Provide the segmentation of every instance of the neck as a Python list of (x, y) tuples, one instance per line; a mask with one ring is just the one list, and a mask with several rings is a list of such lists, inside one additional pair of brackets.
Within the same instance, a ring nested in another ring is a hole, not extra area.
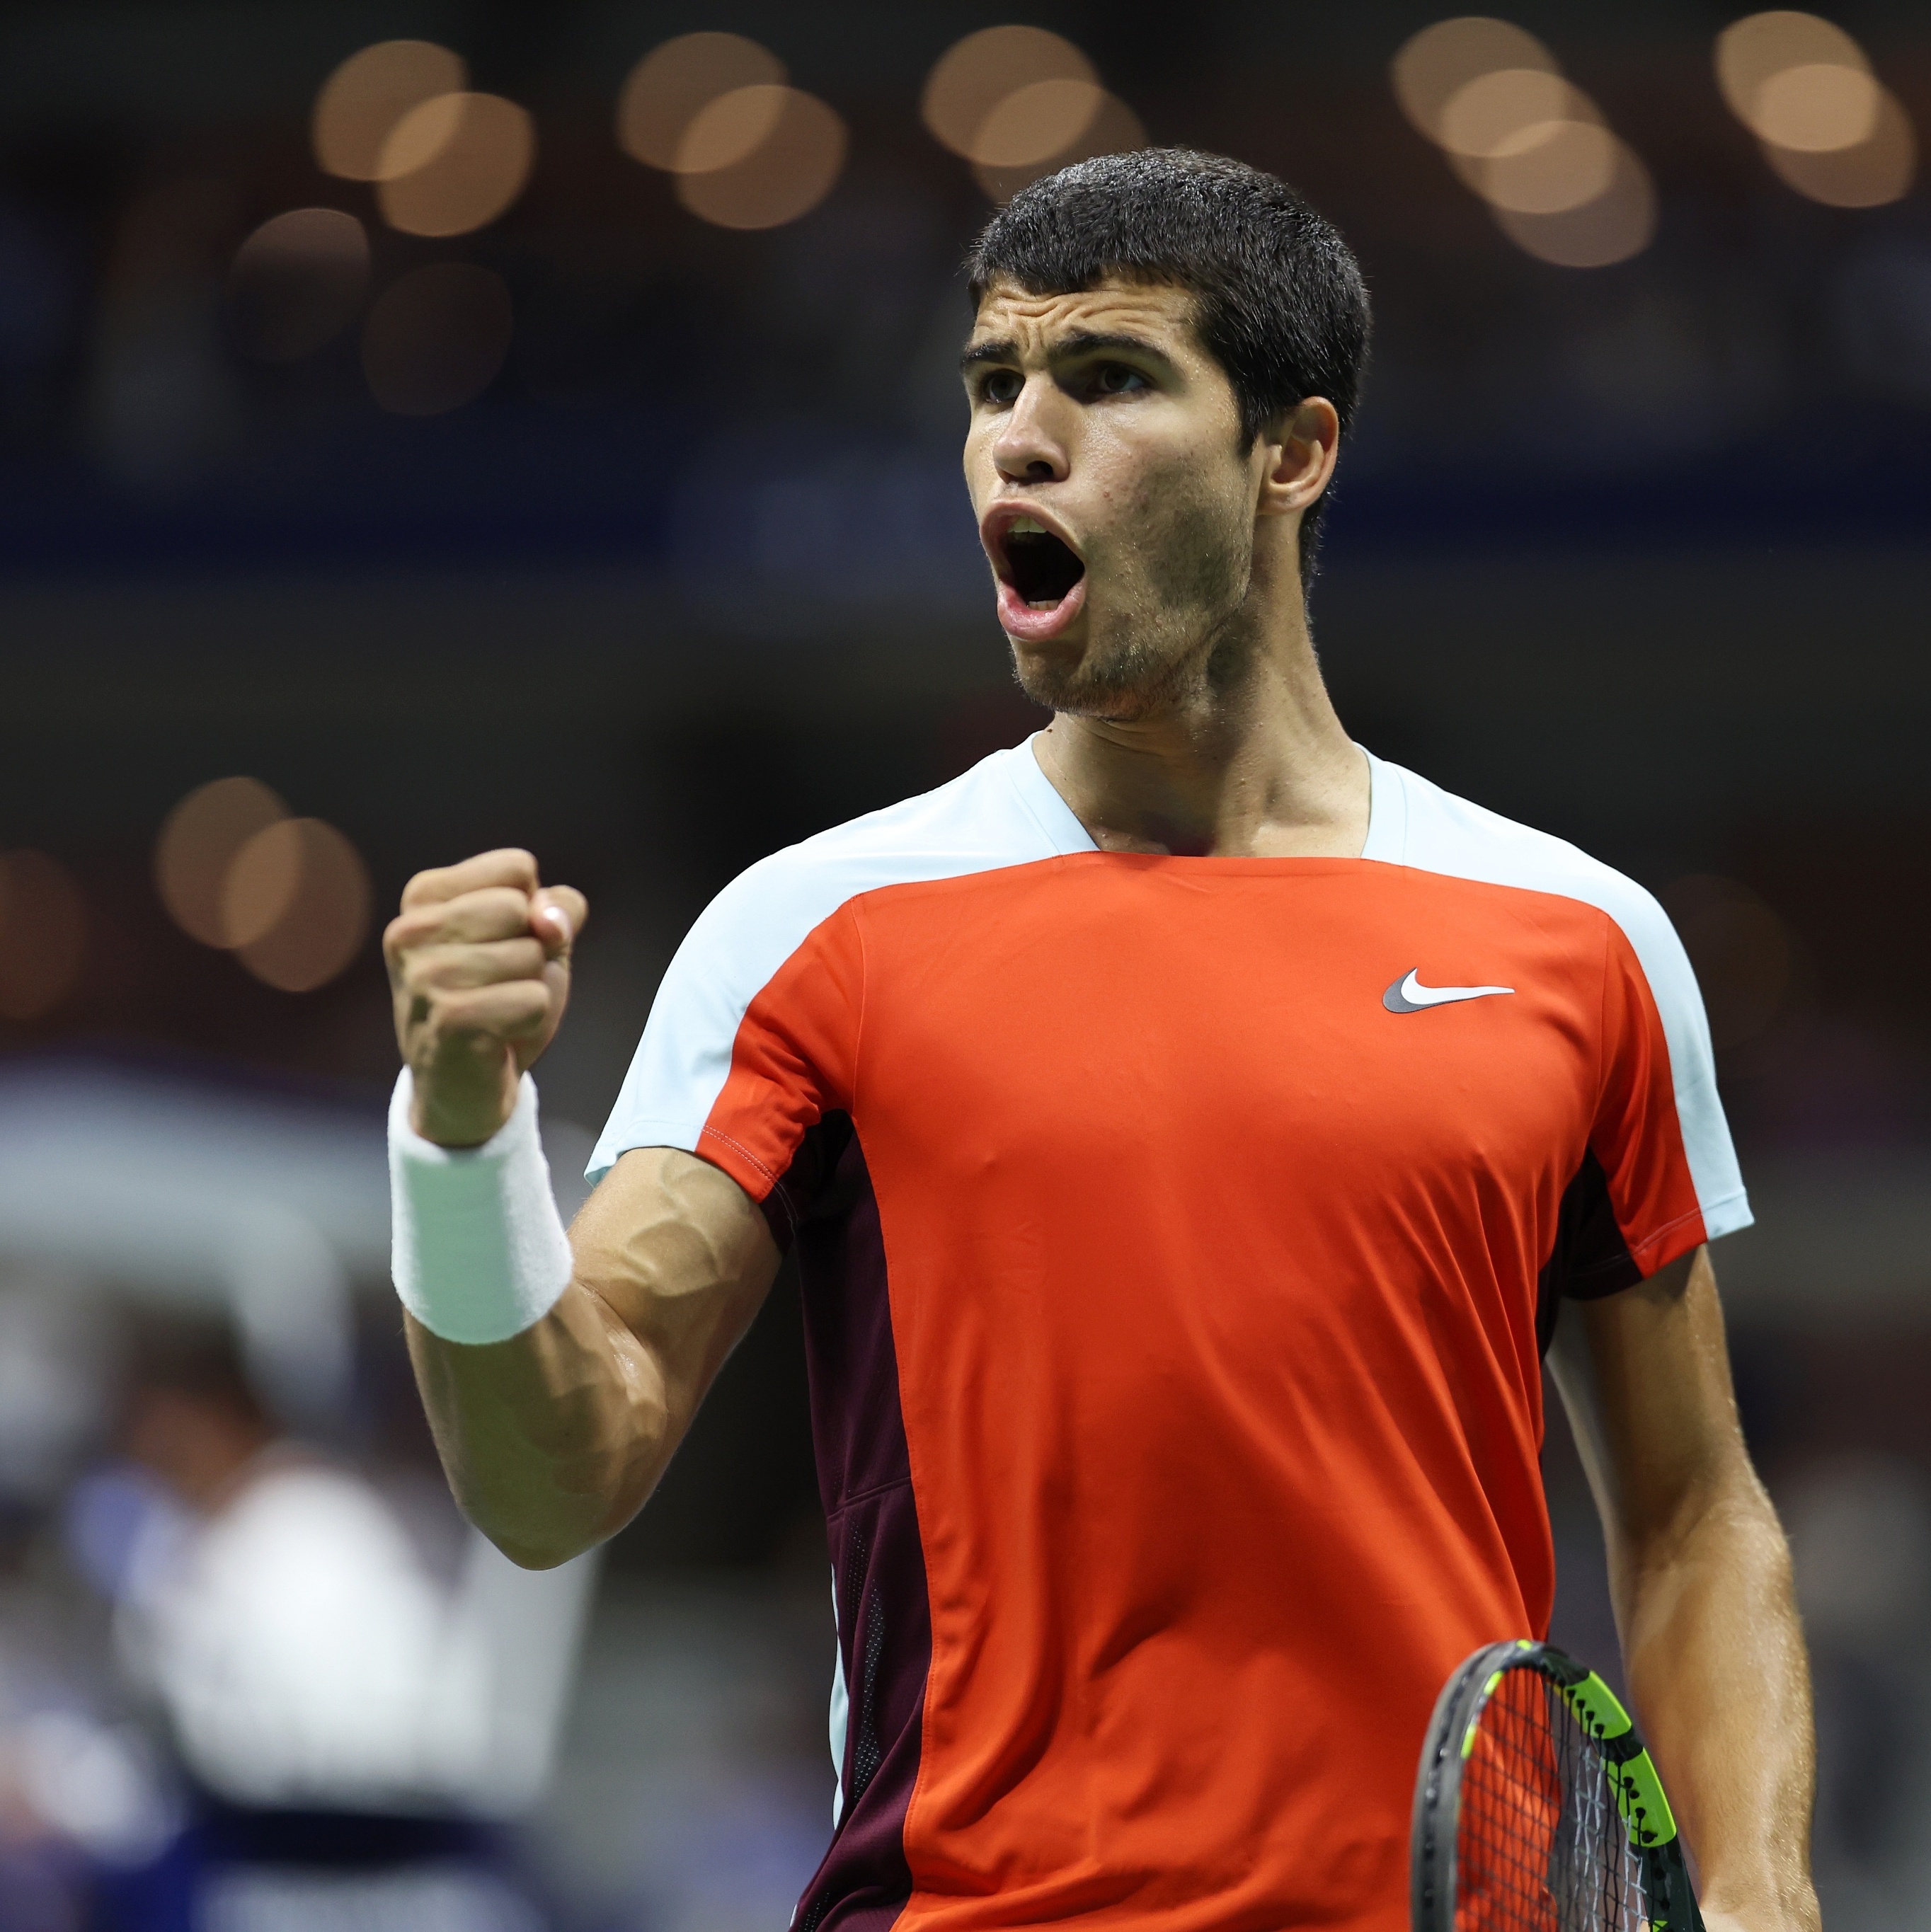
[(1343, 729), (1320, 675), (1298, 590), (1277, 606), (1279, 618), (1236, 653), (1234, 664), (1211, 666), (1190, 692), (1145, 716), (1125, 720), (1057, 713), (1035, 746), (1041, 769), (1101, 849), (1174, 854), (1242, 856), (1358, 856), (1367, 839), (1371, 788), (1366, 760)]

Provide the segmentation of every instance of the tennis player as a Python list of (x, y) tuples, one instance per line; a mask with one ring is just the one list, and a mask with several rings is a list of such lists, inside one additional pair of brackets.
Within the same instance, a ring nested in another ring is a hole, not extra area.
[(1707, 1243), (1749, 1221), (1691, 970), (1663, 913), (1641, 889), (1566, 844), (1468, 804), (1350, 742), (1324, 690), (1305, 607), (1324, 496), (1359, 388), (1370, 319), (1361, 272), (1335, 230), (1278, 180), (1221, 158), (1159, 151), (1083, 162), (1023, 190), (972, 249), (965, 470), (1019, 680), (1053, 722), (939, 789), (775, 853), (725, 889), (671, 964), (593, 1168), (598, 1187), (567, 1235), (551, 1204), (529, 1070), (561, 1020), (584, 900), (509, 850), (416, 877), (386, 938), (405, 1068), (392, 1114), (398, 1277), (422, 1388), (451, 1480), (471, 1517), (519, 1562), (550, 1565), (615, 1531), (644, 1503), (789, 1248), (799, 1257), (838, 1628), (836, 1828), (797, 1912), (798, 1932), (972, 1932), (1066, 1923), (1185, 1932), (1404, 1925), (1408, 1812), (1418, 1750), (1438, 1688), (1478, 1643), (1545, 1630), (1555, 1580), (1538, 1460), (1548, 1345), (1601, 1503), (1629, 1679), (1698, 1859), (1711, 1926), (1770, 1932), (1816, 1923), (1805, 1853), (1812, 1778), (1806, 1672), (1782, 1533), (1739, 1435)]

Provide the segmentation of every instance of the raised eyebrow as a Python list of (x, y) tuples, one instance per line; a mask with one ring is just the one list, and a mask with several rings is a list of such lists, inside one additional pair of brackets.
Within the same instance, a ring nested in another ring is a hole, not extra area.
[(1164, 364), (1170, 362), (1171, 358), (1155, 343), (1131, 334), (1122, 332), (1106, 333), (1088, 332), (1071, 335), (1053, 346), (1053, 359), (1070, 358), (1108, 351), (1136, 353)]
[[(1054, 343), (1049, 354), (1053, 362), (1074, 360), (1106, 352), (1134, 353), (1164, 365), (1170, 365), (1171, 358), (1155, 344), (1146, 339), (1125, 332), (1080, 332)], [(1010, 339), (997, 339), (968, 346), (959, 358), (961, 375), (969, 374), (974, 368), (990, 364), (1011, 364), (1021, 359), (1017, 344)]]
[(959, 367), (962, 375), (975, 367), (990, 363), (1008, 363), (1019, 360), (1017, 344), (1010, 340), (1001, 339), (968, 345), (960, 355)]

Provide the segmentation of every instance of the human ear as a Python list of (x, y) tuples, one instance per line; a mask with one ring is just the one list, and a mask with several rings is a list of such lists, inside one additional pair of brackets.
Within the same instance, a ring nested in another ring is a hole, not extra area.
[(1304, 511), (1321, 495), (1332, 476), (1338, 452), (1340, 430), (1338, 412), (1325, 398), (1310, 397), (1276, 416), (1263, 428), (1257, 442), (1262, 465), (1257, 510), (1262, 515), (1286, 515)]

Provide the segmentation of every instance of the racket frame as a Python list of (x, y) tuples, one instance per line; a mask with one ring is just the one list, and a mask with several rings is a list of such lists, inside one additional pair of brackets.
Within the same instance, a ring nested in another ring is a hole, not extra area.
[(1622, 1703), (1600, 1678), (1555, 1646), (1527, 1639), (1488, 1645), (1474, 1653), (1451, 1676), (1437, 1700), (1425, 1739), (1416, 1791), (1411, 1837), (1411, 1922), (1413, 1932), (1454, 1932), (1457, 1849), (1464, 1771), (1481, 1715), (1505, 1672), (1530, 1670), (1556, 1688), (1599, 1748), (1627, 1842), (1641, 1870), (1653, 1932), (1704, 1932), (1677, 1827), (1650, 1754)]

